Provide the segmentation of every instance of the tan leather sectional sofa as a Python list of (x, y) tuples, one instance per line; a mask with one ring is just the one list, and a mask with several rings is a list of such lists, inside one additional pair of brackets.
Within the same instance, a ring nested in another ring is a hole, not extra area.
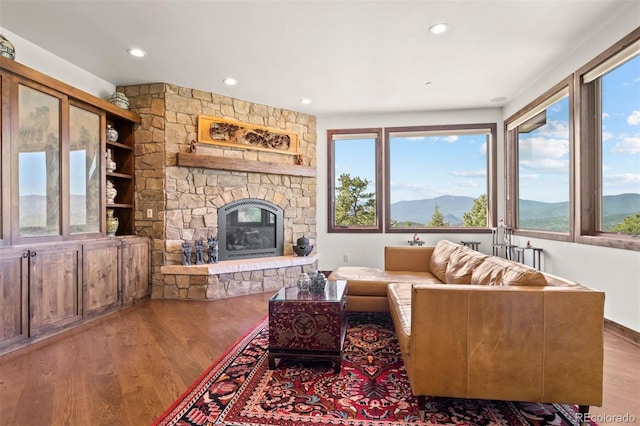
[(437, 396), (571, 404), (580, 405), (580, 412), (587, 412), (590, 405), (602, 406), (604, 293), (499, 257), (487, 255), (443, 239), (434, 247), (385, 247), (385, 270), (341, 266), (331, 274), (330, 279), (347, 279), (347, 309), (354, 311), (389, 311), (393, 320), (411, 387), (423, 408), (425, 396)]

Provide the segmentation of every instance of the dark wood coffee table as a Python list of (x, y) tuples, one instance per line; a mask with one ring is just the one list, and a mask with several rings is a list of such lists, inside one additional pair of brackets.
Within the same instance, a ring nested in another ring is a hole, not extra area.
[(301, 291), (295, 286), (283, 288), (269, 299), (269, 369), (275, 369), (275, 358), (314, 359), (333, 359), (336, 373), (340, 371), (341, 355), (346, 332), (346, 280), (340, 280), (327, 282), (324, 293), (317, 294)]

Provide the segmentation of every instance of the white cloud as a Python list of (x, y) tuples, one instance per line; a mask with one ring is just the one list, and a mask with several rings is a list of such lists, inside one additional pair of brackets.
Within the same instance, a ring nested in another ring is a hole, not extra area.
[(473, 188), (478, 187), (478, 182), (473, 180), (465, 179), (463, 180), (458, 180), (455, 182), (457, 186), (462, 187), (469, 188)]
[(604, 119), (610, 117), (609, 113), (605, 112), (602, 113), (602, 118)]
[(538, 174), (519, 174), (518, 178), (520, 179), (518, 180), (536, 180), (540, 177), (539, 176)]
[(470, 171), (453, 171), (450, 173), (454, 176), (461, 177), (471, 177), (475, 178), (480, 177), (486, 177), (486, 170), (477, 170), (473, 171), (469, 170)]
[(612, 149), (612, 152), (617, 153), (626, 153), (635, 154), (640, 153), (640, 136), (634, 136), (632, 137), (622, 137), (622, 142), (618, 142)]
[(529, 170), (535, 170), (549, 172), (557, 172), (564, 173), (568, 172), (569, 168), (569, 160), (546, 158), (540, 158), (542, 159), (520, 161), (520, 166)]
[(422, 136), (413, 136), (401, 137), (401, 139), (416, 142), (424, 142), (428, 137), (433, 141), (443, 141), (449, 143), (453, 143), (459, 140), (459, 136), (455, 135), (443, 136), (433, 136), (426, 135)]
[(634, 110), (627, 118), (627, 123), (634, 126), (636, 125), (640, 125), (640, 111)]
[(519, 155), (521, 159), (527, 159), (531, 161), (537, 161), (545, 159), (557, 159), (569, 154), (569, 143), (567, 139), (559, 139), (539, 137), (531, 137), (533, 138), (520, 139), (519, 150)]
[(623, 188), (627, 187), (629, 192), (637, 192), (640, 185), (640, 174), (630, 173), (623, 173), (619, 174), (605, 174), (603, 177), (603, 185), (608, 188)]
[(482, 156), (486, 156), (487, 152), (487, 145), (486, 140), (479, 148), (479, 152)]
[(612, 133), (610, 132), (605, 132), (607, 131), (603, 132), (602, 137), (603, 141), (607, 141), (612, 139), (614, 137)]
[(434, 188), (431, 184), (411, 183), (404, 182), (400, 183), (391, 181), (390, 185), (391, 193), (391, 202), (396, 202), (402, 200), (412, 200), (434, 198), (443, 195), (450, 195), (446, 188)]

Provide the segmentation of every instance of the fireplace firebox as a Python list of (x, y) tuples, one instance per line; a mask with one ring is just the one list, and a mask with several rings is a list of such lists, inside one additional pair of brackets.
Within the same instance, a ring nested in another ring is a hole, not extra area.
[(218, 209), (218, 231), (219, 259), (224, 260), (278, 256), (283, 255), (283, 210), (278, 206), (265, 200), (255, 199), (243, 199), (226, 204)]

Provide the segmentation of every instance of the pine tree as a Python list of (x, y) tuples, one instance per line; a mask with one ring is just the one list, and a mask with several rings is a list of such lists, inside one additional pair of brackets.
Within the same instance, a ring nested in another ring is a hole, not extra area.
[(464, 226), (469, 227), (487, 227), (487, 198), (486, 194), (483, 194), (477, 198), (473, 200), (473, 204), (471, 210), (468, 212), (463, 214)]
[(445, 222), (444, 220), (444, 216), (440, 211), (439, 206), (440, 205), (436, 204), (432, 215), (431, 220), (427, 225), (427, 226), (432, 227), (447, 227), (450, 225), (449, 222)]
[(375, 192), (365, 192), (371, 181), (358, 177), (351, 178), (350, 174), (341, 174), (338, 180), (339, 185), (336, 189), (335, 218), (335, 226), (368, 225), (375, 225)]

